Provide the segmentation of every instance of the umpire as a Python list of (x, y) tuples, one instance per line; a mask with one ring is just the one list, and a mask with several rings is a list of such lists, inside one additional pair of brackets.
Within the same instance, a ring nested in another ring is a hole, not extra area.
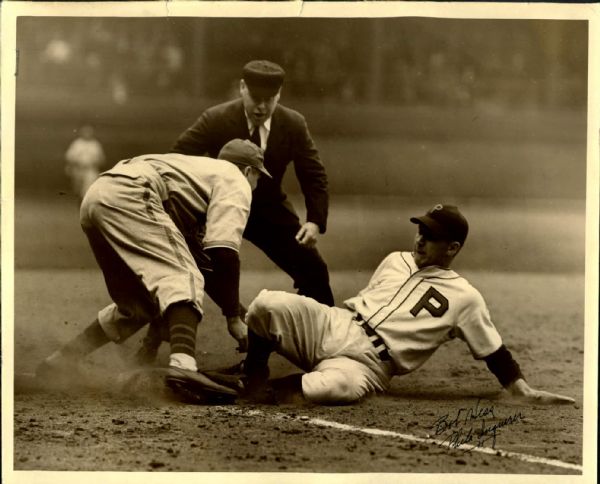
[[(278, 104), (285, 73), (279, 65), (265, 60), (253, 60), (244, 66), (240, 83), (240, 98), (207, 109), (190, 128), (181, 135), (171, 150), (176, 153), (216, 157), (223, 145), (234, 138), (247, 138), (265, 150), (264, 163), (272, 178), (261, 178), (254, 193), (249, 220), (243, 236), (264, 252), (271, 260), (291, 277), (299, 294), (310, 297), (324, 304), (333, 306), (334, 300), (330, 286), (327, 266), (316, 247), (317, 235), (326, 231), (328, 208), (328, 185), (326, 173), (304, 118), (300, 113)], [(305, 199), (307, 219), (303, 225), (280, 185), (289, 163), (294, 165), (295, 172)]]

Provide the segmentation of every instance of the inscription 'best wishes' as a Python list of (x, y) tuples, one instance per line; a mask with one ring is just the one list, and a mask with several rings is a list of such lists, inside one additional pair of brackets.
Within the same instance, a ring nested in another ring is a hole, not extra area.
[[(503, 428), (520, 422), (524, 417), (520, 411), (504, 418), (497, 417), (494, 405), (486, 406), (481, 406), (481, 399), (478, 399), (474, 406), (468, 408), (460, 407), (452, 417), (447, 413), (438, 418), (431, 426), (434, 432), (431, 438), (443, 438), (439, 445), (453, 449), (462, 448), (466, 453), (491, 441), (490, 448), (495, 448), (498, 431)], [(495, 423), (490, 423), (491, 419)]]

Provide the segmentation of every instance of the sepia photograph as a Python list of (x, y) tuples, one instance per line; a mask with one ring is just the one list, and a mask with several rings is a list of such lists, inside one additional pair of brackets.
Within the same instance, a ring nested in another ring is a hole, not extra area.
[(2, 470), (4, 482), (222, 482), (405, 482), (541, 482), (551, 476), (561, 483), (596, 482), (598, 302), (598, 11), (597, 7), (470, 4), (448, 6), (402, 2), (315, 4), (299, 9), (288, 2), (166, 2), (136, 2), (119, 9), (103, 1), (68, 5), (16, 3), (2, 7)]

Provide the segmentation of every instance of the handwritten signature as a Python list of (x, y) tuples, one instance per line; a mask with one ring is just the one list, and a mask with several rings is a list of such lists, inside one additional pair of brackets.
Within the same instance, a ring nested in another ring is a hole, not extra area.
[[(462, 407), (457, 410), (455, 415), (451, 417), (449, 413), (438, 418), (431, 426), (434, 432), (432, 437), (444, 437), (437, 445), (451, 449), (461, 449), (467, 452), (484, 445), (491, 440), (491, 447), (495, 448), (498, 431), (503, 428), (521, 421), (524, 417), (520, 411), (504, 418), (497, 417), (494, 406), (482, 406), (479, 398), (474, 406), (467, 408)], [(495, 423), (490, 423), (490, 419), (494, 419)]]

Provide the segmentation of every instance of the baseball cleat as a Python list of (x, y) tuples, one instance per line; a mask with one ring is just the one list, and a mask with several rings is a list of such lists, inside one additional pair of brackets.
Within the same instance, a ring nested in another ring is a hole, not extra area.
[(187, 403), (195, 403), (199, 404), (214, 403), (232, 403), (238, 395), (237, 391), (214, 381), (203, 373), (173, 367), (169, 367), (166, 372), (165, 383), (173, 392), (178, 398)]
[(247, 375), (244, 370), (244, 360), (233, 366), (217, 370), (205, 371), (204, 374), (210, 377), (212, 380), (237, 392), (241, 400), (251, 403), (258, 403), (273, 404), (277, 403), (275, 393), (268, 380), (269, 374), (268, 368), (266, 368), (259, 374), (251, 376)]
[(213, 374), (220, 375), (218, 376), (227, 375), (237, 376), (241, 378), (246, 375), (245, 370), (245, 360), (241, 360), (240, 362), (228, 367), (221, 368), (214, 370), (207, 370), (202, 372), (209, 377)]

